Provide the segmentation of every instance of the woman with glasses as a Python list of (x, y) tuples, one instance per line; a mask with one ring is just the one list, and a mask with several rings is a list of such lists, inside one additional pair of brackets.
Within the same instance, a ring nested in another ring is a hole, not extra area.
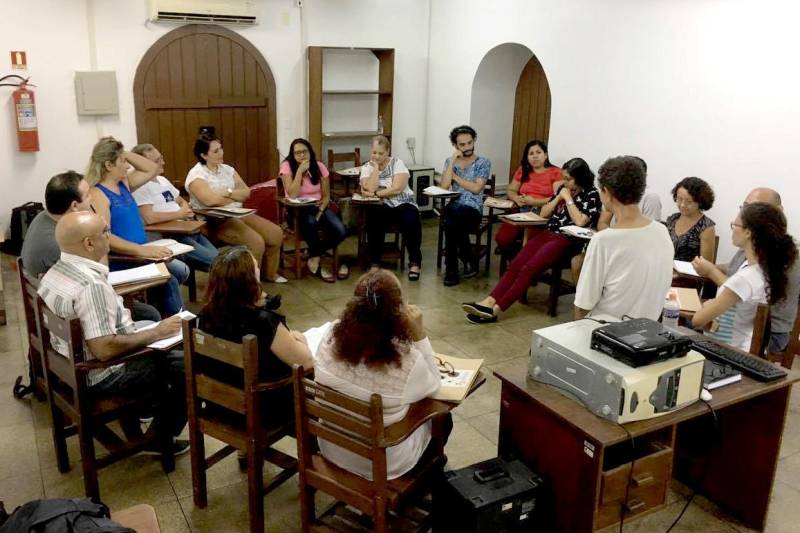
[[(291, 376), (292, 365), (297, 364), (310, 369), (313, 365), (312, 355), (302, 333), (288, 329), (285, 317), (270, 309), (266, 296), (261, 290), (259, 264), (246, 246), (234, 246), (222, 250), (212, 263), (206, 294), (206, 304), (198, 316), (200, 329), (210, 334), (239, 344), (246, 334), (256, 334), (258, 345), (260, 377), (265, 381), (274, 381)], [(281, 425), (293, 413), (292, 392), (290, 386), (272, 394), (267, 400), (268, 408), (263, 409), (269, 426)], [(241, 382), (242, 374), (220, 377)]]
[(299, 230), (304, 241), (308, 244), (309, 254), (307, 266), (312, 275), (319, 276), (323, 281), (333, 283), (337, 278), (346, 279), (349, 275), (349, 267), (343, 263), (335, 275), (329, 269), (320, 265), (320, 257), (326, 251), (334, 248), (346, 238), (346, 230), (341, 220), (329, 207), (331, 199), (329, 173), (325, 165), (318, 161), (311, 145), (306, 139), (298, 138), (291, 141), (289, 153), (280, 166), (279, 173), (287, 198), (309, 198), (314, 200), (310, 205), (299, 208)]
[[(421, 311), (416, 306), (404, 304), (400, 283), (396, 276), (387, 270), (375, 268), (362, 276), (357, 282), (353, 296), (346, 306), (340, 318), (322, 340), (315, 356), (315, 382), (367, 402), (374, 393), (381, 394), (384, 411), (384, 424), (388, 426), (403, 419), (412, 403), (435, 394), (439, 390), (441, 381), (440, 374), (431, 344), (424, 331)], [(408, 439), (386, 450), (387, 478), (393, 479), (401, 476), (413, 468), (431, 441), (432, 427), (430, 420), (416, 430)], [(368, 479), (372, 477), (371, 462), (327, 441), (320, 439), (319, 443), (322, 454), (340, 467)], [(446, 438), (452, 428), (452, 420), (449, 415), (434, 420), (442, 427), (435, 433)]]
[(715, 251), (715, 222), (708, 217), (703, 212), (711, 208), (714, 202), (714, 192), (707, 182), (697, 177), (687, 177), (678, 182), (672, 190), (672, 195), (679, 212), (669, 216), (665, 222), (675, 249), (675, 260), (690, 261), (699, 256), (713, 262)]
[(703, 327), (727, 311), (733, 309), (731, 344), (748, 352), (751, 343), (754, 321), (759, 304), (775, 304), (785, 299), (788, 285), (788, 272), (797, 260), (797, 248), (793, 238), (788, 234), (785, 216), (779, 208), (765, 203), (753, 203), (743, 206), (731, 227), (733, 244), (744, 252), (746, 260), (718, 289), (716, 297), (707, 301), (691, 320), (694, 327)]
[(594, 174), (586, 162), (580, 158), (573, 158), (565, 163), (561, 171), (564, 183), (545, 205), (541, 207), (540, 216), (549, 218), (546, 228), (535, 229), (524, 247), (514, 259), (489, 296), (478, 302), (465, 303), (461, 306), (470, 322), (478, 324), (496, 321), (500, 312), (506, 310), (525, 293), (533, 280), (559, 261), (566, 257), (571, 257), (580, 251), (582, 243), (577, 243), (562, 233), (561, 228), (568, 225), (575, 225), (588, 228), (595, 227), (602, 208), (599, 192), (594, 186)]

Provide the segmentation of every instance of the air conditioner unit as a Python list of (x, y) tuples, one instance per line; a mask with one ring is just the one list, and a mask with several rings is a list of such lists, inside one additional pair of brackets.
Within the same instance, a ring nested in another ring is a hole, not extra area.
[(197, 23), (231, 25), (254, 25), (258, 23), (258, 6), (256, 0), (150, 0), (150, 20), (160, 22)]

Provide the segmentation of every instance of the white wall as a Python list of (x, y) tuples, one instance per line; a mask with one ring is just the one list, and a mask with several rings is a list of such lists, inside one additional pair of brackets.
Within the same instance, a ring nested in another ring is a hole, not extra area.
[[(481, 59), (491, 48), (505, 42), (517, 42), (530, 48), (543, 65), (552, 92), (550, 155), (560, 162), (577, 155), (585, 158), (595, 170), (609, 155), (636, 154), (646, 159), (650, 168), (650, 185), (661, 194), (667, 215), (675, 209), (668, 192), (680, 178), (694, 174), (712, 183), (718, 200), (709, 214), (719, 225), (721, 259), (731, 256), (729, 223), (746, 193), (756, 185), (769, 185), (780, 191), (787, 206), (800, 206), (800, 188), (795, 185), (794, 159), (800, 139), (800, 100), (797, 96), (800, 69), (795, 68), (800, 36), (795, 27), (800, 8), (796, 2), (773, 0), (579, 0), (558, 3), (539, 0), (506, 0), (492, 3), (476, 0), (437, 0), (432, 3), (430, 71), (426, 153), (432, 161), (440, 161), (450, 153), (445, 135), (452, 126), (468, 121), (471, 107), (471, 92), (453, 88), (470, 87)], [(790, 230), (800, 237), (800, 215), (788, 208)]]
[[(11, 209), (29, 200), (43, 201), (45, 182), (55, 174), (69, 168), (83, 171), (98, 135), (115, 135), (129, 147), (137, 140), (132, 87), (136, 69), (142, 56), (159, 37), (177, 26), (170, 24), (146, 23), (148, 0), (29, 0), (25, 2), (7, 1), (0, 23), (0, 72), (10, 73), (9, 50), (26, 50), (36, 92), (41, 152), (30, 154), (18, 153), (10, 97), (12, 89), (0, 87), (0, 192), (0, 225), (7, 227)], [(277, 92), (278, 150), (284, 155), (292, 138), (307, 135), (306, 45), (396, 47), (394, 113), (394, 134), (399, 143), (394, 152), (406, 159), (405, 137), (417, 137), (419, 155), (424, 144), (429, 0), (345, 0), (333, 2), (325, 0), (305, 0), (302, 15), (293, 0), (261, 0), (260, 25), (245, 28), (231, 27), (251, 42), (264, 56), (275, 78)], [(74, 71), (92, 69), (91, 29), (95, 35), (96, 69), (116, 71), (119, 90), (120, 115), (98, 118), (77, 118), (73, 83)]]
[(531, 50), (524, 46), (513, 43), (505, 43), (489, 51), (484, 57), (479, 65), (472, 84), (470, 124), (478, 132), (478, 141), (476, 145), (476, 152), (492, 161), (492, 171), (496, 176), (496, 184), (501, 186), (508, 183), (509, 169), (513, 169), (517, 166), (509, 160), (513, 129), (513, 117), (516, 94), (516, 87), (522, 70), (532, 56)]

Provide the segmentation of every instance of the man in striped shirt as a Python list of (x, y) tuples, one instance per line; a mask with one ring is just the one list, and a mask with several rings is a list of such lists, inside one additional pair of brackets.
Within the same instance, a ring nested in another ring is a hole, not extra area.
[[(177, 315), (163, 320), (154, 328), (136, 332), (128, 310), (123, 305), (122, 298), (116, 294), (108, 280), (108, 267), (104, 264), (109, 248), (109, 226), (100, 216), (89, 212), (70, 212), (61, 217), (56, 226), (55, 237), (61, 251), (61, 258), (41, 279), (39, 294), (52, 313), (65, 318), (75, 316), (80, 319), (87, 357), (107, 361), (141, 349), (155, 341), (175, 335), (180, 331), (181, 321)], [(160, 380), (167, 379), (170, 391), (167, 409), (157, 409), (155, 424), (165, 424), (175, 435), (179, 434), (186, 422), (183, 359), (181, 352), (166, 353), (166, 373), (162, 369), (162, 365), (154, 360), (162, 354), (91, 371), (88, 375), (89, 386), (96, 395), (110, 394), (135, 396), (156, 386)], [(62, 339), (51, 336), (54, 349), (64, 356), (68, 356), (68, 348)]]

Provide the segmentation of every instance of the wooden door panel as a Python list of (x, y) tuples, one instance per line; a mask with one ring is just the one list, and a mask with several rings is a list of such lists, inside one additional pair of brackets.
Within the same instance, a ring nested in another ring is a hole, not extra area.
[(549, 134), (551, 103), (551, 95), (548, 82), (542, 67), (534, 55), (523, 69), (520, 75), (516, 90), (511, 152), (510, 177), (519, 165), (524, 147), (529, 140), (538, 139), (547, 142)]
[(182, 185), (187, 172), (195, 163), (192, 147), (200, 126), (214, 126), (223, 143), (226, 163), (232, 165), (248, 183), (254, 183), (276, 174), (278, 163), (276, 136), (275, 83), (270, 70), (260, 53), (247, 41), (237, 34), (224, 28), (213, 26), (187, 25), (172, 31), (157, 41), (144, 56), (138, 67), (134, 84), (138, 141), (153, 143), (165, 157), (165, 175), (178, 185)]

